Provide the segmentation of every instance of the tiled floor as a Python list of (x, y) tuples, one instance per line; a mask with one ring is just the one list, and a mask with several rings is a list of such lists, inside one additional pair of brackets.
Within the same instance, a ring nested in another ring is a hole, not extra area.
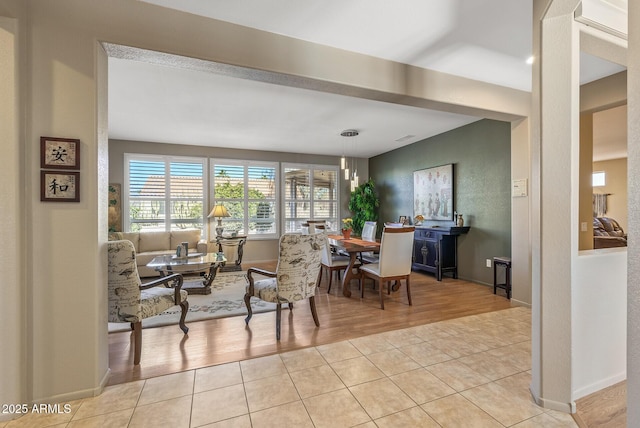
[(71, 402), (72, 413), (56, 415), (29, 415), (3, 425), (7, 427), (159, 427), (363, 427), (512, 427), (577, 427), (570, 415), (543, 409), (533, 403), (529, 391), (531, 358), (530, 345), (530, 310), (522, 307), (446, 321), (265, 357), (210, 367), (109, 387), (98, 397)]

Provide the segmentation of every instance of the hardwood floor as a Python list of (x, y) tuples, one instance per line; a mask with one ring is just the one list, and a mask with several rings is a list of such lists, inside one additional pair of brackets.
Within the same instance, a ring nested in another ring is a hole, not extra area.
[(573, 416), (580, 428), (590, 428), (594, 427), (603, 428), (626, 427), (626, 380), (577, 400), (576, 405), (577, 413)]
[[(373, 290), (370, 280), (366, 282), (364, 300), (358, 297), (356, 280), (351, 285), (354, 292), (351, 298), (342, 297), (342, 287), (333, 284), (331, 294), (327, 294), (328, 279), (325, 273), (315, 299), (321, 326), (315, 327), (307, 301), (297, 304), (291, 312), (283, 308), (281, 341), (275, 340), (275, 312), (254, 315), (249, 325), (245, 326), (244, 317), (234, 317), (187, 323), (191, 331), (185, 336), (177, 326), (172, 326), (144, 329), (142, 336), (142, 360), (140, 366), (134, 366), (131, 332), (109, 333), (109, 361), (111, 372), (110, 385), (261, 356), (340, 341), (366, 335), (509, 308), (511, 304), (500, 289), (496, 296), (490, 287), (447, 277), (438, 283), (433, 275), (415, 272), (411, 276), (412, 307), (408, 305), (404, 282), (399, 292), (385, 295), (385, 310), (379, 309), (379, 293)], [(268, 269), (275, 269), (275, 262), (252, 265)]]
[[(511, 304), (501, 289), (496, 296), (489, 287), (447, 277), (438, 283), (433, 275), (415, 272), (411, 276), (411, 287), (413, 306), (408, 306), (405, 287), (390, 296), (385, 295), (385, 310), (379, 310), (378, 292), (372, 290), (371, 282), (366, 282), (364, 299), (360, 300), (357, 293), (357, 282), (352, 282), (353, 297), (343, 298), (341, 286), (333, 284), (331, 294), (326, 294), (328, 279), (325, 273), (316, 297), (316, 303), (321, 325), (316, 329), (307, 302), (296, 305), (292, 312), (283, 309), (281, 342), (275, 341), (275, 312), (254, 315), (247, 328), (243, 316), (188, 323), (190, 333), (184, 336), (177, 326), (143, 329), (142, 363), (138, 366), (133, 365), (132, 335), (128, 332), (113, 333), (109, 335), (110, 385), (283, 352), (340, 341), (371, 334), (509, 308)], [(577, 413), (573, 416), (580, 427), (620, 427), (626, 425), (626, 381), (577, 400)], [(275, 262), (252, 265), (271, 270), (275, 269)]]

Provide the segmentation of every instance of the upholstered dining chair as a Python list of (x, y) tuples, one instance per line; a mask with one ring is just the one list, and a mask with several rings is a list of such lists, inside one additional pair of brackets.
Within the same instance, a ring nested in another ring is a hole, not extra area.
[(179, 305), (182, 311), (179, 326), (186, 335), (188, 328), (185, 324), (185, 320), (188, 309), (187, 292), (181, 289), (183, 281), (182, 275), (178, 273), (159, 278), (150, 282), (142, 284), (137, 270), (135, 249), (132, 242), (127, 240), (108, 241), (108, 322), (119, 323), (130, 323), (134, 334), (134, 365), (138, 365), (141, 359), (142, 329), (141, 323), (142, 319), (157, 315), (174, 306)]
[[(361, 238), (365, 241), (376, 241), (377, 222), (373, 221), (365, 221), (362, 231)], [(359, 256), (362, 263), (377, 263), (379, 260), (379, 255), (370, 250), (369, 252), (362, 252)]]
[[(320, 277), (318, 281), (320, 283), (322, 279), (322, 271), (325, 270), (328, 272), (329, 280), (327, 291), (329, 294), (332, 284), (333, 273), (336, 272), (339, 280), (340, 271), (345, 270), (350, 261), (349, 255), (343, 255), (333, 252), (329, 244), (327, 235), (325, 233), (325, 247), (322, 252), (322, 268), (320, 273)], [(357, 259), (354, 265), (355, 269), (362, 264)]]
[(248, 269), (247, 274), (249, 282), (244, 299), (248, 314), (245, 320), (247, 326), (252, 316), (252, 311), (250, 303), (250, 298), (257, 298), (267, 302), (276, 303), (276, 339), (280, 341), (281, 323), (281, 304), (288, 304), (291, 310), (294, 302), (309, 298), (310, 308), (315, 323), (319, 328), (319, 322), (316, 309), (314, 296), (320, 278), (321, 262), (321, 254), (325, 246), (326, 237), (323, 233), (306, 235), (297, 233), (282, 234), (279, 243), (279, 254), (277, 266), (275, 272), (252, 267)]
[(393, 291), (397, 291), (400, 286), (400, 281), (404, 279), (406, 283), (408, 301), (410, 306), (412, 304), (410, 290), (410, 277), (412, 261), (413, 244), (413, 240), (415, 228), (412, 226), (399, 228), (393, 227), (388, 227), (383, 230), (381, 241), (378, 263), (365, 264), (360, 267), (360, 280), (361, 298), (364, 297), (364, 288), (362, 282), (367, 277), (379, 282), (379, 289), (381, 309), (384, 309), (383, 285), (387, 284), (388, 295), (392, 291), (390, 282), (394, 281)]

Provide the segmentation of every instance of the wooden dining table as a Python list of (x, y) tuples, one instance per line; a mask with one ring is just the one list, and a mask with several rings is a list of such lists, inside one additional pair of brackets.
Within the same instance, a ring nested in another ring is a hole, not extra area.
[(377, 251), (380, 247), (380, 241), (368, 241), (356, 238), (344, 239), (343, 235), (328, 235), (329, 244), (337, 250), (342, 250), (348, 253), (350, 258), (349, 263), (345, 270), (342, 280), (342, 287), (344, 297), (351, 297), (350, 282), (355, 276), (353, 274), (353, 270), (358, 254), (362, 252)]

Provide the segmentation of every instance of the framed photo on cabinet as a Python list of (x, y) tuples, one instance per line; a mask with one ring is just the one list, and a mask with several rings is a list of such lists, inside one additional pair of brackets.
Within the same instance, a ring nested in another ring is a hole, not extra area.
[(41, 147), (41, 169), (48, 169), (80, 170), (80, 139), (73, 139), (49, 137), (40, 137)]

